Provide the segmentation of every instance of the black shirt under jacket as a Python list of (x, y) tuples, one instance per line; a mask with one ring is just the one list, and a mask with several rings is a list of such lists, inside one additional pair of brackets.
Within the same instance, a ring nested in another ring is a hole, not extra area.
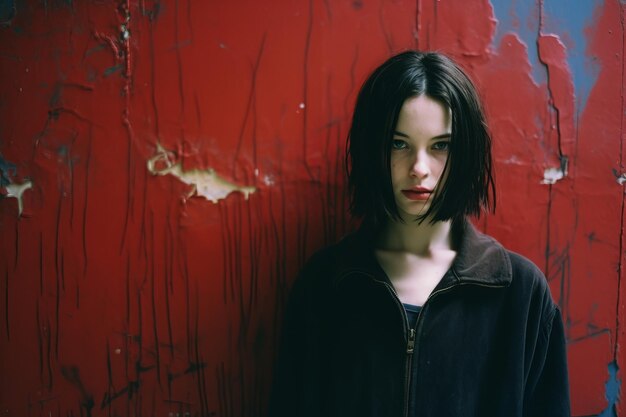
[(567, 364), (562, 318), (542, 272), (526, 258), (505, 249), (494, 239), (479, 232), (467, 221), (457, 227), (457, 255), (452, 265), (423, 306), (415, 330), (414, 343), (404, 310), (388, 278), (375, 259), (372, 235), (364, 228), (316, 254), (306, 264), (294, 285), (287, 306), (270, 402), (269, 417), (405, 417), (408, 410), (411, 361), (417, 361), (418, 377), (415, 402), (418, 417), (564, 417), (570, 415)]

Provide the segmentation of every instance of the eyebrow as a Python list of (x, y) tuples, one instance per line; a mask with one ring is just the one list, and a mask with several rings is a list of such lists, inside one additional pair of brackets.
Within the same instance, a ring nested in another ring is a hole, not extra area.
[[(441, 134), (431, 138), (431, 140), (434, 139), (450, 139), (451, 137), (451, 133), (445, 133)], [(394, 131), (394, 136), (398, 136), (406, 138), (410, 138), (408, 135), (398, 131)]]

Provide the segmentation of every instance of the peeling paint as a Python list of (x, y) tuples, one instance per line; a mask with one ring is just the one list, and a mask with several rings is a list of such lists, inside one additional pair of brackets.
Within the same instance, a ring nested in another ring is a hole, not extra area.
[(264, 175), (263, 178), (263, 183), (268, 186), (273, 186), (275, 183), (274, 177), (270, 175)]
[(127, 8), (126, 10), (125, 21), (120, 26), (120, 37), (122, 42), (126, 41), (130, 39), (130, 32), (129, 28), (130, 20), (130, 13)]
[(16, 175), (16, 165), (13, 163), (4, 159), (0, 153), (0, 187), (3, 187), (7, 185), (11, 184), (10, 176), (11, 177)]
[(23, 210), (23, 203), (22, 196), (25, 191), (32, 188), (32, 181), (28, 180), (23, 181), (25, 182), (20, 183), (16, 183), (10, 184), (5, 186), (6, 194), (6, 198), (16, 198), (18, 201), (18, 217), (21, 217)]
[(617, 417), (616, 409), (616, 405), (619, 398), (619, 394), (621, 385), (621, 380), (617, 376), (619, 368), (616, 362), (614, 360), (608, 364), (608, 368), (609, 378), (605, 384), (605, 393), (606, 399), (608, 403), (607, 408), (597, 417)]
[(592, 22), (596, 9), (603, 3), (599, 0), (594, 0), (579, 2), (572, 8), (567, 0), (549, 0), (538, 3), (534, 2), (499, 0), (491, 0), (498, 23), (496, 35), (493, 41), (493, 45), (499, 45), (503, 37), (510, 32), (517, 33), (528, 48), (528, 57), (532, 67), (532, 77), (537, 85), (547, 82), (547, 76), (541, 67), (537, 42), (537, 35), (540, 25), (539, 12), (544, 15), (544, 25), (543, 30), (570, 39), (573, 45), (569, 45), (567, 60), (573, 74), (573, 82), (575, 86), (581, 109), (585, 107), (587, 99), (599, 73), (599, 68), (595, 58), (584, 53), (587, 47), (586, 29)]
[[(147, 1), (0, 0), (0, 31), (3, 67), (0, 121), (0, 207), (3, 255), (0, 263), (0, 313), (0, 349), (11, 361), (0, 361), (0, 386), (14, 385), (15, 395), (0, 398), (0, 407), (12, 415), (192, 415), (262, 415), (266, 409), (271, 367), (281, 327), (276, 325), (294, 277), (308, 256), (358, 225), (349, 218), (344, 153), (354, 99), (365, 76), (390, 53), (411, 48), (444, 51), (466, 68), (481, 92), (494, 142), (494, 165), (499, 193), (497, 215), (487, 215), (476, 225), (543, 268), (566, 325), (573, 416), (626, 415), (626, 402), (619, 400), (621, 371), (626, 365), (624, 350), (626, 215), (624, 133), (623, 0), (586, 0), (572, 8), (569, 0), (488, 0), (407, 2), (383, 0), (250, 2), (245, 9), (235, 2)], [(264, 190), (244, 202), (245, 185)], [(16, 5), (12, 21), (2, 25), (3, 11)], [(18, 186), (28, 179), (33, 182), (31, 192)]]
[(615, 176), (616, 180), (616, 182), (620, 185), (624, 185), (622, 184), (626, 183), (626, 172), (624, 172), (620, 174), (617, 170), (613, 169), (613, 175)]
[(584, 53), (588, 47), (588, 38), (586, 29), (591, 25), (599, 7), (603, 4), (603, 0), (592, 0), (577, 2), (575, 7), (571, 7), (571, 3), (567, 0), (544, 0), (542, 4), (544, 17), (543, 30), (557, 35), (560, 39), (567, 39), (568, 48), (567, 59), (568, 66), (571, 70), (572, 81), (574, 85), (580, 109), (584, 108), (590, 93), (598, 78), (600, 70), (597, 59), (591, 54)]
[(154, 175), (173, 175), (182, 182), (191, 186), (191, 191), (185, 196), (185, 200), (195, 195), (205, 198), (213, 203), (226, 198), (230, 193), (237, 192), (244, 194), (244, 198), (247, 200), (250, 194), (255, 192), (257, 188), (250, 186), (240, 186), (230, 182), (222, 178), (212, 169), (200, 170), (196, 169), (187, 171), (183, 170), (180, 162), (173, 163), (170, 157), (173, 153), (168, 151), (158, 144), (156, 155), (147, 161), (147, 170)]
[(541, 184), (554, 184), (558, 181), (564, 178), (565, 174), (560, 168), (547, 168), (544, 172), (544, 176), (541, 182)]
[(129, 39), (130, 37), (130, 32), (129, 30), (125, 24), (122, 24), (120, 27), (120, 35), (122, 40), (124, 41)]
[(561, 166), (558, 168), (551, 167), (544, 170), (544, 175), (541, 184), (545, 184), (549, 185), (554, 184), (558, 181), (566, 177), (568, 172), (568, 156), (561, 156)]

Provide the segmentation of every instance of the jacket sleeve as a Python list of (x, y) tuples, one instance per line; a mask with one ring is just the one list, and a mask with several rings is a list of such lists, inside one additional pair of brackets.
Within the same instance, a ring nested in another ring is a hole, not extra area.
[(319, 336), (320, 320), (316, 306), (324, 302), (316, 299), (313, 282), (315, 277), (309, 266), (305, 268), (294, 284), (287, 302), (281, 333), (277, 358), (275, 365), (269, 404), (269, 417), (294, 417), (317, 416), (321, 415), (319, 410), (321, 361), (319, 348), (320, 340)]
[(538, 341), (532, 365), (532, 371), (527, 381), (525, 389), (525, 398), (524, 417), (570, 417), (570, 405), (566, 348), (562, 318), (558, 307), (553, 306), (551, 317), (546, 320), (541, 336)]

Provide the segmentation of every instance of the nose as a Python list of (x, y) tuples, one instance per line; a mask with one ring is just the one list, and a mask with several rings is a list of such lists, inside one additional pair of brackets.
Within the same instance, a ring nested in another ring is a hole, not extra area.
[(411, 169), (410, 175), (417, 178), (421, 179), (425, 178), (430, 174), (430, 170), (428, 160), (429, 157), (426, 151), (420, 150), (415, 153), (415, 158), (412, 164)]

